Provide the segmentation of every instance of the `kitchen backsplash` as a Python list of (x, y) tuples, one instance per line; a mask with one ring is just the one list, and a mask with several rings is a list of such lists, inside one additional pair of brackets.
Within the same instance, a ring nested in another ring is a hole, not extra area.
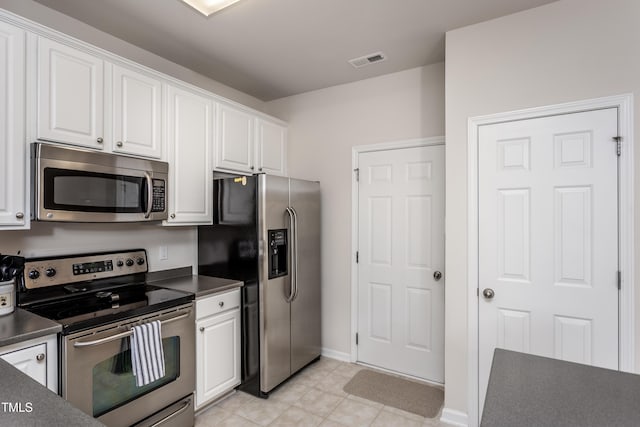
[(193, 265), (197, 263), (197, 229), (193, 227), (163, 227), (159, 224), (150, 223), (92, 224), (31, 222), (31, 230), (0, 231), (0, 254), (17, 254), (19, 250), (22, 256), (31, 257), (138, 248), (147, 249), (149, 271), (156, 271)]

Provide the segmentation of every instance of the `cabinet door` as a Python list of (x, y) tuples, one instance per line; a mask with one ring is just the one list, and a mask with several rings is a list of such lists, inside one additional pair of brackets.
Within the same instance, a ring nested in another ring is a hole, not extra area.
[(162, 98), (161, 93), (162, 85), (160, 81), (141, 73), (113, 65), (113, 136), (114, 140), (113, 151), (128, 154), (157, 158), (161, 158), (162, 154), (161, 137), (161, 118)]
[(170, 184), (168, 202), (169, 219), (164, 223), (168, 225), (207, 224), (212, 222), (212, 170), (211, 163), (213, 103), (210, 99), (185, 89), (172, 86), (168, 86), (167, 92), (168, 106), (168, 161), (171, 166), (169, 170), (169, 178)]
[(47, 364), (46, 360), (47, 352), (46, 343), (41, 344), (3, 354), (0, 357), (27, 375), (40, 383), (44, 386), (47, 387)]
[(38, 40), (37, 139), (61, 142), (102, 149), (104, 122), (104, 92), (103, 61), (96, 57), (62, 44), (40, 37)]
[(25, 211), (28, 194), (25, 182), (27, 164), (25, 154), (26, 149), (25, 138), (25, 32), (8, 24), (0, 23), (0, 229), (6, 229), (25, 228), (28, 224)]
[(227, 104), (220, 103), (219, 106), (217, 125), (218, 134), (215, 167), (223, 170), (236, 171), (250, 173), (254, 173), (254, 161), (253, 157), (254, 153), (254, 116), (247, 112)]
[(197, 331), (196, 346), (196, 408), (197, 408), (229, 391), (240, 384), (240, 311), (236, 309), (225, 313), (213, 316), (201, 321), (196, 322)]
[(281, 125), (260, 119), (256, 119), (256, 154), (258, 171), (270, 174), (285, 176), (286, 172), (287, 128)]

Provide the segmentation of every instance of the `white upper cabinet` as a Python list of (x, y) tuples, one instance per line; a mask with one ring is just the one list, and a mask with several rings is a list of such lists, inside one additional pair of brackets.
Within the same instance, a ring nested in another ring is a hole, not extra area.
[(286, 176), (287, 129), (286, 127), (281, 125), (258, 118), (256, 121), (256, 155), (257, 171), (269, 174), (276, 175)]
[(249, 173), (253, 173), (255, 169), (254, 160), (254, 115), (246, 111), (224, 103), (220, 103), (218, 107), (217, 132), (218, 132), (215, 166), (217, 169)]
[(104, 141), (104, 61), (93, 55), (39, 36), (38, 40), (37, 101), (37, 138), (43, 140), (68, 143), (82, 146), (102, 149)]
[(212, 222), (212, 154), (213, 140), (212, 125), (214, 104), (210, 98), (184, 88), (169, 85), (167, 89), (168, 150), (169, 174), (169, 187), (168, 208), (169, 218), (164, 225), (208, 224)]
[(157, 158), (162, 158), (162, 83), (158, 80), (140, 72), (114, 65), (112, 71), (113, 152)]
[(287, 127), (274, 121), (269, 121), (256, 113), (224, 103), (220, 103), (217, 119), (217, 145), (214, 164), (215, 169), (225, 172), (236, 172), (250, 174), (261, 172), (277, 175), (286, 175)]
[(26, 185), (26, 177), (25, 108), (25, 32), (13, 26), (0, 22), (0, 226), (1, 230), (24, 228), (28, 227), (26, 204), (29, 194)]

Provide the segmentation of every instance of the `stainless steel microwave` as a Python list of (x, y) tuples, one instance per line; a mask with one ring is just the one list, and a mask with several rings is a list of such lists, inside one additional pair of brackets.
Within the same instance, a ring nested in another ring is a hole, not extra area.
[(43, 221), (82, 222), (128, 222), (167, 220), (167, 197), (168, 163), (48, 144), (33, 143), (31, 147), (32, 219)]

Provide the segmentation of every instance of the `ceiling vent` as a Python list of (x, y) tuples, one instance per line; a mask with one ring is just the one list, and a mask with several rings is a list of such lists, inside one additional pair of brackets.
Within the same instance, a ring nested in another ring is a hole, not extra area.
[(375, 53), (369, 54), (358, 58), (352, 59), (348, 61), (354, 68), (359, 68), (376, 63), (384, 61), (387, 59), (383, 52), (377, 52)]

